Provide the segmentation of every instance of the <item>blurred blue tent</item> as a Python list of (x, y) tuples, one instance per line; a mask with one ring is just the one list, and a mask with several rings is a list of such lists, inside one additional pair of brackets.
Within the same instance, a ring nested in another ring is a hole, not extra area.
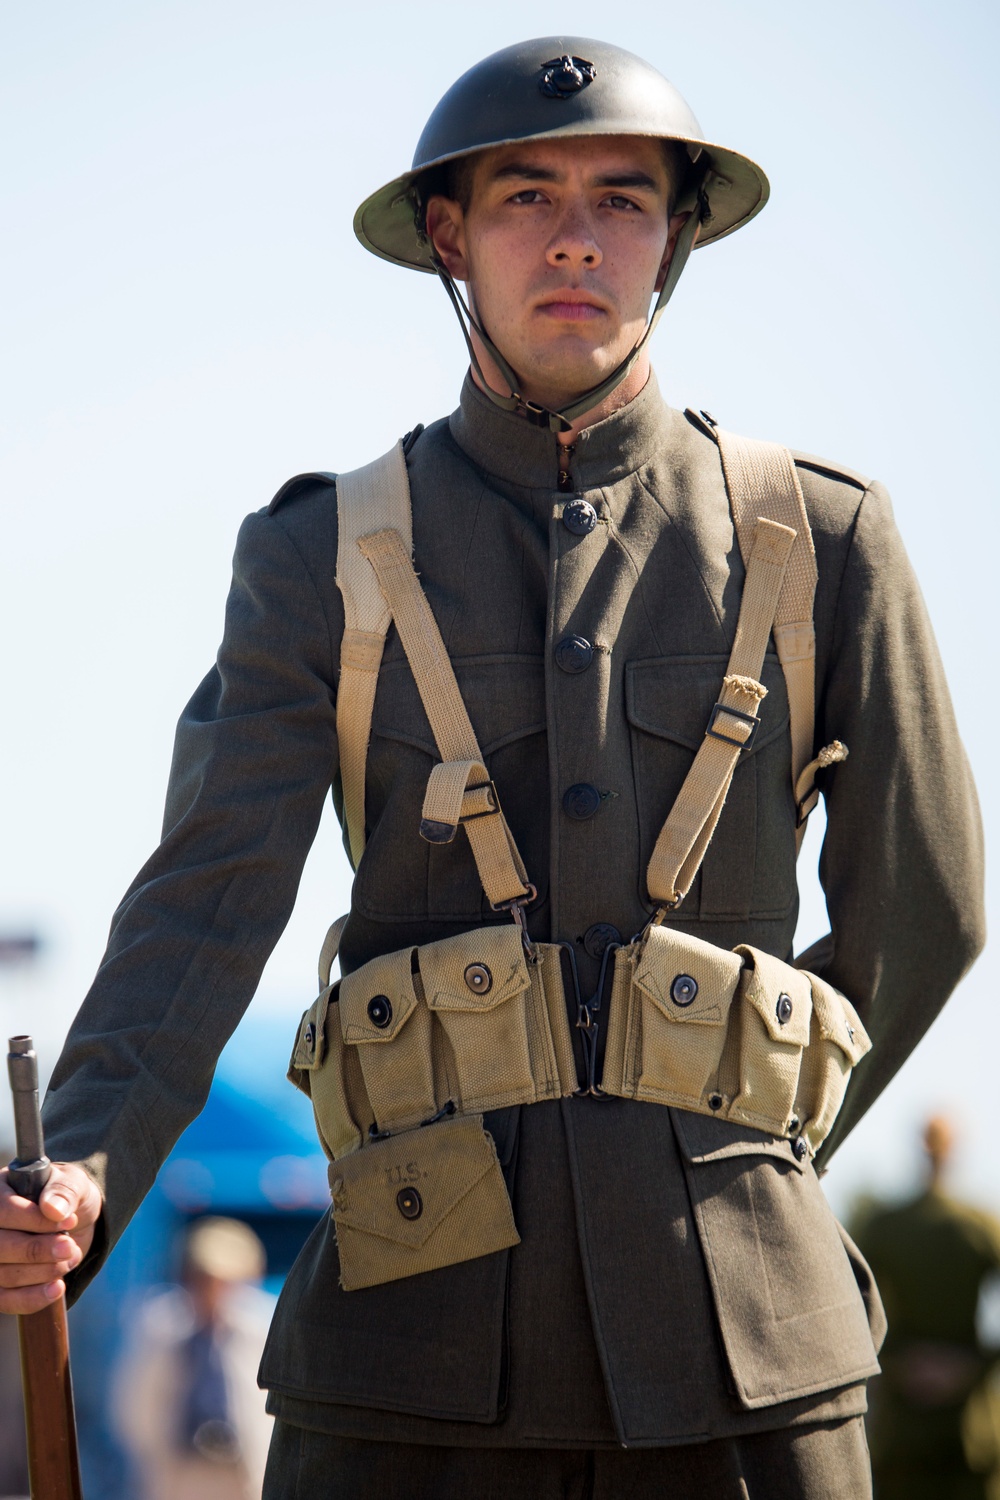
[(261, 1237), (268, 1255), (267, 1289), (277, 1292), (304, 1241), (329, 1203), (325, 1158), (318, 1145), (309, 1101), (285, 1081), (285, 1069), (297, 1018), (249, 1012), (223, 1052), (205, 1109), (178, 1140), (149, 1195), (97, 1278), (70, 1314), (71, 1345), (85, 1491), (89, 1500), (128, 1500), (135, 1492), (109, 1420), (109, 1382), (130, 1314), (154, 1286), (176, 1279), (184, 1230), (192, 1220), (209, 1213), (242, 1218)]

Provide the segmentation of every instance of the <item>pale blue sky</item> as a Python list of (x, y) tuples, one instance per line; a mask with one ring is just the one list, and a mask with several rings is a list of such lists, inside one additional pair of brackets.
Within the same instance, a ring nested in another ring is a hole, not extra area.
[[(399, 434), (452, 408), (464, 368), (462, 342), (437, 284), (367, 257), (349, 228), (356, 202), (407, 164), (426, 114), (453, 78), (484, 53), (533, 33), (599, 35), (644, 54), (681, 88), (710, 136), (756, 156), (772, 178), (772, 203), (749, 229), (695, 255), (654, 343), (654, 363), (670, 400), (709, 408), (729, 427), (836, 459), (888, 482), (939, 636), (990, 825), (998, 819), (992, 667), (997, 530), (992, 446), (997, 335), (997, 7), (983, 3), (730, 3), (536, 4), (528, 11), (434, 3), (351, 5), (245, 0), (140, 0), (20, 7), (0, 4), (0, 156), (3, 178), (0, 441), (0, 632), (7, 711), (0, 755), (5, 800), (0, 929), (36, 923), (51, 941), (36, 975), (2, 981), (0, 1015), (9, 1029), (35, 1028), (51, 1055), (99, 960), (113, 907), (157, 838), (175, 716), (215, 654), (236, 527), (291, 474), (312, 467), (345, 469), (381, 453)], [(838, 1205), (856, 1188), (906, 1182), (914, 1170), (913, 1130), (928, 1107), (950, 1107), (967, 1126), (962, 1178), (979, 1198), (1000, 1199), (995, 1150), (1000, 1019), (987, 955), (894, 1085), (844, 1148), (826, 1182)], [(254, 1004), (287, 1011), (290, 1027), (310, 995), (315, 953), (327, 922), (348, 900), (348, 869), (328, 818), (305, 873), (299, 905)], [(804, 865), (804, 937), (821, 930), (813, 834)]]

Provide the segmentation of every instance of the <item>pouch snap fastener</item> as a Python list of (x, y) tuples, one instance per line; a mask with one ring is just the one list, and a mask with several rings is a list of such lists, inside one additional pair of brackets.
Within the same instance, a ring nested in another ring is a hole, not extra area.
[(783, 993), (779, 995), (776, 1006), (776, 1016), (780, 1025), (785, 1026), (790, 1020), (793, 1013), (793, 1002), (788, 994)]
[(423, 1209), (421, 1194), (415, 1188), (403, 1188), (396, 1195), (397, 1208), (403, 1217), (409, 1220), (415, 1220), (421, 1216)]
[(464, 970), (464, 977), (466, 985), (474, 994), (483, 995), (490, 991), (493, 981), (491, 971), (486, 965), (479, 963), (472, 963)]
[(718, 1093), (713, 1093), (709, 1096), (707, 1101), (710, 1109), (717, 1112), (722, 1106), (724, 1101), (722, 1095)]
[(673, 981), (670, 992), (671, 998), (676, 1005), (683, 1007), (690, 1005), (695, 999), (698, 993), (698, 983), (692, 976), (685, 974), (678, 974)]
[(393, 1014), (392, 1006), (388, 997), (384, 995), (376, 995), (370, 999), (367, 1005), (367, 1014), (372, 1025), (380, 1029), (384, 1029), (391, 1023)]

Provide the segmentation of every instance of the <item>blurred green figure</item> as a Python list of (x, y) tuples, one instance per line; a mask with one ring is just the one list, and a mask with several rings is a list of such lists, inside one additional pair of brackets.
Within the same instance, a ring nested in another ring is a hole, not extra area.
[(1000, 1268), (1000, 1220), (949, 1197), (942, 1185), (955, 1140), (951, 1122), (940, 1116), (929, 1119), (923, 1137), (928, 1163), (927, 1187), (904, 1205), (872, 1212), (855, 1233), (877, 1279), (889, 1320), (889, 1332), (880, 1357), (884, 1375), (874, 1385), (869, 1429), (876, 1500), (1000, 1500), (996, 1471), (1000, 1462), (1000, 1396), (994, 1382), (997, 1352), (984, 1350), (977, 1333), (977, 1310), (984, 1281)]

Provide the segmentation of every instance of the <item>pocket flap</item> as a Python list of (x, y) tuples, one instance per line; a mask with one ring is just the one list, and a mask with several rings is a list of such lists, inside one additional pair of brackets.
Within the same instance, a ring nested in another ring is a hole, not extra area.
[(301, 1078), (301, 1074), (310, 1072), (321, 1066), (326, 1052), (325, 1021), (331, 997), (339, 982), (325, 986), (315, 1001), (304, 1013), (300, 1021), (287, 1073), (288, 1080), (305, 1092), (309, 1093), (308, 1079)]
[(804, 1048), (809, 1043), (812, 1006), (812, 988), (809, 976), (769, 954), (742, 944), (737, 950), (753, 964), (753, 972), (746, 977), (744, 998), (760, 1014), (771, 1040)]
[(847, 1056), (852, 1067), (871, 1050), (872, 1042), (852, 1005), (840, 992), (823, 980), (807, 971), (801, 971), (811, 984), (813, 1008), (819, 1033), (824, 1040), (835, 1043)]
[(426, 946), (418, 951), (421, 977), (428, 1006), (433, 1010), (484, 1012), (489, 1011), (530, 986), (525, 949), (518, 928), (512, 923), (508, 925), (486, 926)]
[(396, 1037), (416, 1007), (417, 1001), (412, 972), (412, 949), (405, 949), (374, 959), (340, 981), (340, 1018), (344, 1040), (349, 1044), (390, 1042)]
[(490, 1170), (500, 1171), (494, 1143), (483, 1127), (482, 1116), (460, 1116), (369, 1145), (330, 1166), (329, 1171), (334, 1220), (346, 1229), (373, 1235), (414, 1249), (422, 1246), (457, 1205)]
[(763, 1156), (776, 1158), (802, 1172), (806, 1163), (796, 1158), (791, 1141), (747, 1126), (688, 1111), (672, 1108), (670, 1112), (678, 1141), (684, 1156), (691, 1164), (704, 1164), (736, 1157)]
[[(628, 662), (626, 669), (626, 710), (629, 721), (636, 728), (673, 742), (695, 752), (703, 742), (713, 705), (719, 698), (729, 659), (725, 654), (655, 658)], [(759, 727), (749, 750), (741, 759), (745, 761), (786, 731), (789, 717), (785, 684), (779, 660), (772, 651), (765, 656), (760, 678), (767, 692), (759, 713)]]
[(661, 925), (650, 929), (635, 970), (634, 982), (670, 1020), (708, 1025), (722, 1025), (726, 1022), (730, 1005), (744, 964), (738, 954)]

